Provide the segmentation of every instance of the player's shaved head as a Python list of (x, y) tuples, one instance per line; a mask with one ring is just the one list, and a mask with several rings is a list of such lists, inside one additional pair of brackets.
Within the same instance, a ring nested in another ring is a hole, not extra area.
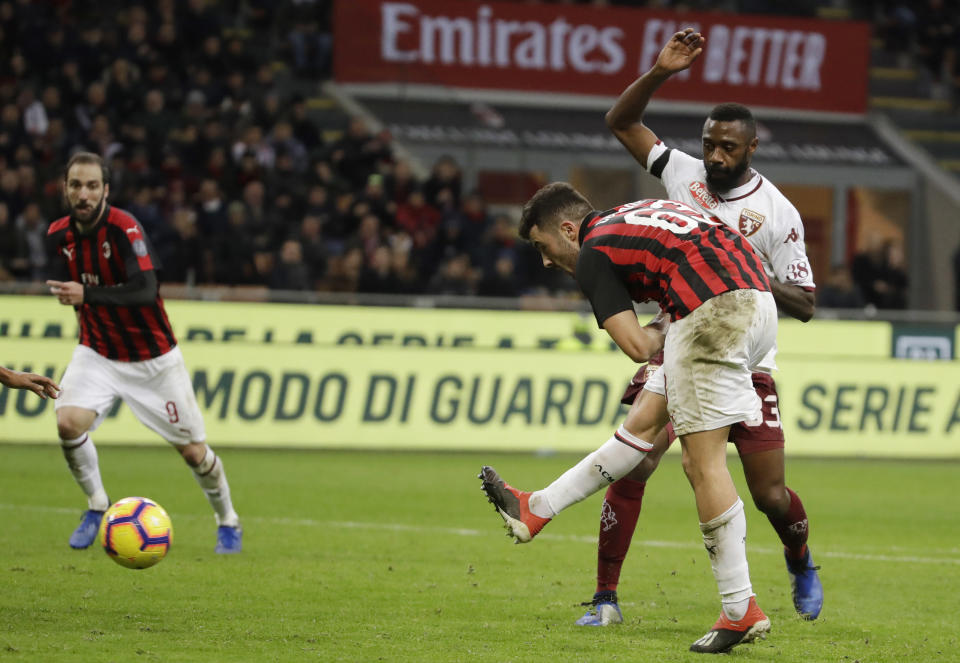
[(530, 231), (535, 226), (544, 231), (549, 231), (564, 220), (569, 220), (579, 223), (593, 208), (587, 199), (568, 183), (562, 182), (555, 182), (540, 188), (523, 207), (519, 231), (520, 236), (526, 240), (530, 240)]

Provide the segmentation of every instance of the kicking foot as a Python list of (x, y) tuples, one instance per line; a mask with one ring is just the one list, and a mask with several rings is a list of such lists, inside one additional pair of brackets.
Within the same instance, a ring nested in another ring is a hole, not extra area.
[(589, 607), (585, 614), (574, 623), (579, 626), (607, 626), (613, 624), (619, 624), (623, 622), (623, 616), (618, 604), (618, 598), (616, 592), (597, 592), (591, 601), (580, 604)]
[(102, 519), (105, 511), (87, 510), (83, 514), (79, 525), (69, 538), (69, 547), (76, 549), (84, 549), (89, 547), (93, 543), (97, 536)]
[(785, 550), (785, 558), (792, 589), (792, 595), (795, 608), (798, 614), (806, 620), (815, 620), (821, 612), (823, 603), (823, 588), (817, 572), (820, 567), (814, 565), (808, 546), (802, 559), (794, 560), (787, 556)]
[(759, 608), (754, 597), (750, 597), (747, 613), (740, 620), (732, 621), (722, 611), (720, 617), (709, 632), (693, 643), (690, 647), (690, 651), (701, 653), (726, 653), (736, 645), (751, 642), (758, 637), (764, 638), (770, 629), (770, 621)]
[(537, 516), (529, 511), (529, 499), (532, 493), (518, 490), (505, 483), (495, 470), (488, 466), (483, 466), (481, 472), (478, 476), (482, 481), (482, 489), (503, 519), (509, 536), (514, 537), (517, 543), (527, 543), (552, 519)]
[(217, 543), (215, 549), (215, 553), (220, 554), (231, 554), (240, 553), (242, 549), (242, 529), (239, 527), (219, 526), (217, 530)]

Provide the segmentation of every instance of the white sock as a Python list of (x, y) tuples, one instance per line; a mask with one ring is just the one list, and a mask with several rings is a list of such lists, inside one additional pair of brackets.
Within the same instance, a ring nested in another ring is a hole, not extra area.
[(192, 468), (196, 479), (214, 510), (218, 525), (233, 527), (239, 527), (239, 518), (232, 505), (229, 487), (222, 462), (209, 446), (206, 446), (206, 451), (203, 459), (198, 466)]
[(624, 476), (640, 462), (653, 445), (633, 435), (621, 425), (615, 434), (597, 450), (587, 456), (544, 489), (533, 493), (529, 501), (530, 511), (535, 515), (546, 518), (551, 518), (564, 509), (586, 498)]
[(92, 439), (87, 433), (75, 439), (60, 440), (62, 451), (70, 470), (79, 486), (83, 489), (88, 501), (88, 509), (99, 511), (104, 511), (111, 506), (103, 485), (98, 465), (98, 455)]
[(711, 565), (721, 598), (722, 608), (727, 617), (736, 622), (746, 614), (750, 598), (753, 594), (748, 568), (745, 545), (746, 531), (746, 520), (742, 500), (738, 499), (727, 511), (708, 522), (700, 524), (705, 546), (710, 554)]

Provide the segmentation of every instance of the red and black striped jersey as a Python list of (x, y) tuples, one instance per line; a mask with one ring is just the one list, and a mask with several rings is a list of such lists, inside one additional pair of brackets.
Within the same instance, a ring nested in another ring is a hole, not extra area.
[(610, 211), (590, 213), (582, 222), (579, 236), (581, 248), (574, 276), (590, 301), (600, 326), (608, 317), (625, 310), (632, 310), (633, 302), (657, 301), (673, 320), (686, 316), (707, 300), (725, 292), (742, 289), (771, 290), (759, 257), (741, 235), (718, 220), (707, 218), (692, 207), (676, 201), (649, 199), (623, 205)]
[(140, 225), (132, 215), (118, 208), (107, 206), (97, 224), (87, 232), (81, 233), (71, 216), (55, 220), (48, 228), (47, 237), (53, 275), (56, 280), (80, 282), (84, 287), (84, 303), (77, 307), (80, 331), (80, 342), (107, 358), (122, 361), (141, 361), (161, 356), (175, 347), (176, 341), (157, 288), (155, 264), (148, 241)]

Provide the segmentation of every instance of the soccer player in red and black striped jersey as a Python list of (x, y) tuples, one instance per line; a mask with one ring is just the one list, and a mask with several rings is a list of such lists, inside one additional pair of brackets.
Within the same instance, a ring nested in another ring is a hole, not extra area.
[[(665, 186), (668, 198), (681, 201), (739, 231), (759, 256), (768, 274), (772, 293), (781, 311), (805, 323), (815, 315), (815, 282), (804, 244), (804, 222), (795, 207), (770, 180), (750, 167), (759, 142), (753, 113), (741, 104), (725, 103), (713, 107), (704, 123), (701, 136), (702, 152), (696, 156), (667, 147), (645, 123), (645, 111), (656, 90), (670, 77), (690, 67), (704, 52), (705, 37), (690, 27), (674, 34), (663, 47), (653, 67), (626, 88), (605, 116), (607, 125), (633, 157)], [(809, 520), (801, 497), (785, 483), (785, 437), (780, 418), (777, 385), (771, 373), (776, 369), (775, 347), (753, 374), (753, 383), (764, 409), (763, 421), (734, 424), (729, 440), (736, 446), (753, 503), (767, 518), (783, 544), (794, 607), (804, 619), (816, 619), (823, 607), (823, 587), (808, 544)], [(668, 427), (654, 443), (655, 448), (635, 469), (607, 488), (601, 515), (598, 538), (596, 588), (586, 613), (575, 622), (583, 626), (604, 626), (623, 622), (617, 592), (620, 574), (640, 514), (646, 483), (672, 438)], [(623, 399), (629, 405), (643, 389), (664, 393), (658, 358), (639, 369)]]
[(90, 435), (103, 421), (117, 398), (122, 399), (142, 423), (175, 446), (194, 473), (214, 510), (218, 526), (216, 553), (236, 553), (242, 549), (242, 534), (221, 460), (206, 443), (204, 422), (192, 388), (192, 384), (160, 297), (155, 261), (143, 229), (132, 215), (108, 204), (109, 170), (98, 155), (79, 151), (66, 164), (64, 197), (71, 214), (53, 222), (48, 229), (48, 248), (56, 277), (46, 282), (61, 304), (73, 306), (79, 319), (80, 341), (64, 374), (61, 394), (56, 403), (57, 426), (62, 449), (72, 474), (87, 496), (88, 506), (69, 541), (71, 548), (88, 548), (96, 536), (104, 512), (110, 505), (100, 474), (96, 449)]
[[(599, 213), (568, 183), (554, 183), (541, 188), (524, 207), (520, 233), (541, 253), (544, 266), (559, 268), (574, 276), (592, 306), (598, 323), (630, 358), (641, 364), (663, 349), (666, 395), (644, 389), (622, 425), (606, 443), (541, 491), (525, 492), (508, 486), (491, 467), (482, 468), (483, 488), (518, 541), (529, 541), (555, 514), (626, 475), (641, 461), (669, 419), (683, 447), (687, 475), (693, 488), (702, 534), (721, 597), (722, 617), (691, 649), (700, 652), (719, 652), (767, 633), (771, 623), (756, 604), (750, 581), (745, 550), (746, 524), (744, 508), (726, 466), (726, 445), (731, 424), (761, 419), (762, 407), (751, 380), (752, 371), (774, 345), (777, 325), (776, 306), (760, 259), (738, 232), (678, 201), (644, 200)], [(657, 301), (662, 311), (650, 324), (641, 327), (634, 310), (634, 302)]]

